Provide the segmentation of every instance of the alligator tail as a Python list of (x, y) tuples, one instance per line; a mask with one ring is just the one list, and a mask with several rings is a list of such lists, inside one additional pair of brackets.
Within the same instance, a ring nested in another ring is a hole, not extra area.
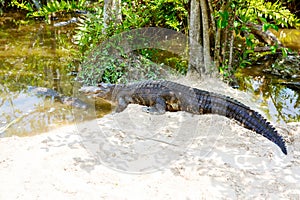
[(265, 118), (257, 112), (253, 110), (249, 109), (251, 108), (246, 109), (237, 105), (236, 105), (229, 103), (228, 108), (226, 115), (228, 117), (233, 118), (238, 121), (246, 128), (254, 131), (259, 134), (260, 134), (268, 139), (278, 145), (284, 154), (287, 154), (287, 151), (285, 143), (282, 137), (278, 133), (276, 129), (268, 122), (267, 122)]
[(229, 97), (213, 93), (209, 93), (206, 97), (206, 105), (203, 109), (203, 113), (209, 113), (218, 114), (224, 116), (228, 118), (234, 119), (241, 123), (242, 126), (259, 134), (263, 136), (274, 143), (280, 147), (281, 151), (285, 154), (287, 154), (287, 151), (284, 139), (280, 136), (276, 130), (262, 115), (243, 104)]

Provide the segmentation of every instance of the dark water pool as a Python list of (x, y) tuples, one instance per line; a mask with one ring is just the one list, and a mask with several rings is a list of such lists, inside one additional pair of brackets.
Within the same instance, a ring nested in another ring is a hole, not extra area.
[(260, 106), (261, 110), (265, 113), (269, 120), (276, 122), (291, 122), (300, 121), (300, 89), (289, 86), (286, 86), (284, 83), (288, 82), (293, 83), (300, 82), (300, 78), (288, 79), (282, 79), (277, 76), (268, 74), (263, 71), (264, 67), (263, 65), (245, 68), (239, 71), (236, 75), (239, 81), (239, 89), (246, 92), (251, 95), (253, 100)]

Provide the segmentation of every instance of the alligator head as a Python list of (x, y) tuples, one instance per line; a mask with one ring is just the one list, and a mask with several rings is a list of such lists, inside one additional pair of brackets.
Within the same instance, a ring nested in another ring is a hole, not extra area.
[(115, 87), (115, 85), (113, 84), (103, 83), (101, 83), (97, 86), (84, 86), (79, 89), (79, 93), (80, 92), (87, 96), (91, 96), (95, 98), (102, 98), (107, 100), (111, 100), (113, 91)]

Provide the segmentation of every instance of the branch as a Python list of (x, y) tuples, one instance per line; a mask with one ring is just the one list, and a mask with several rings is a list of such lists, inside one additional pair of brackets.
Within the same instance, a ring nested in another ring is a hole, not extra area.
[(283, 47), (281, 43), (278, 39), (273, 33), (268, 30), (266, 31), (262, 31), (262, 25), (258, 25), (251, 23), (247, 23), (246, 25), (251, 29), (251, 33), (252, 33), (257, 36), (257, 38), (261, 41), (266, 43), (272, 46), (277, 45), (279, 46), (277, 47)]

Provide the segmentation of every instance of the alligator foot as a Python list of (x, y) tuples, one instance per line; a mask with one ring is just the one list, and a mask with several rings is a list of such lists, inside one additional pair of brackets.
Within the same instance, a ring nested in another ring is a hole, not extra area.
[(161, 115), (165, 113), (165, 110), (160, 110), (155, 107), (143, 107), (142, 110), (144, 112), (155, 115)]
[(153, 114), (160, 115), (165, 113), (166, 111), (166, 104), (163, 98), (159, 97), (157, 97), (155, 101), (155, 104), (152, 106), (143, 108), (143, 111), (148, 113)]

